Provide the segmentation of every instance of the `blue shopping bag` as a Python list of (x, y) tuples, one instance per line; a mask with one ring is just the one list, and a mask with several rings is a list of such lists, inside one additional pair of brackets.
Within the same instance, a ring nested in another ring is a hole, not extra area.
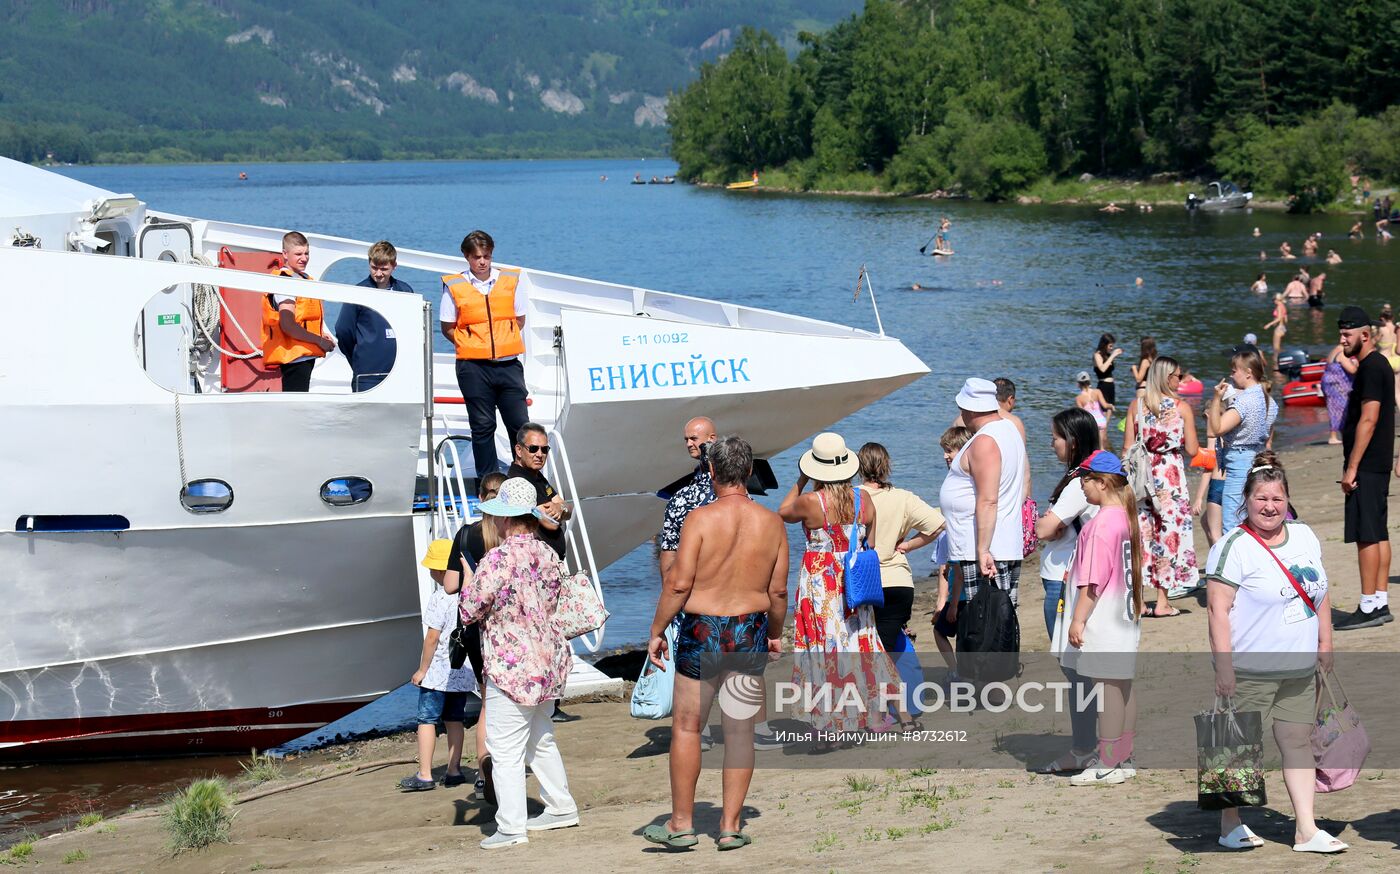
[(630, 705), (630, 713), (633, 718), (657, 720), (671, 716), (674, 685), (677, 624), (673, 621), (664, 632), (668, 652), (663, 660), (666, 666), (665, 671), (658, 670), (647, 658), (634, 688)]

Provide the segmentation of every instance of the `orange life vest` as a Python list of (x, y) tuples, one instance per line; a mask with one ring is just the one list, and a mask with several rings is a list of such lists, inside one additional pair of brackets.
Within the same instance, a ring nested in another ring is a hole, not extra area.
[(451, 293), (457, 312), (453, 334), (457, 359), (487, 360), (523, 354), (525, 350), (523, 339), (515, 314), (515, 297), (519, 276), (518, 270), (501, 270), (489, 294), (483, 295), (464, 274), (443, 275), (442, 280), (447, 290)]
[[(262, 306), (262, 339), (263, 361), (266, 366), (280, 366), (304, 357), (324, 357), (326, 353), (319, 345), (305, 343), (290, 337), (283, 332), (280, 326), (280, 313), (273, 303), (271, 295), (264, 295)], [(294, 319), (305, 330), (317, 336), (323, 334), (323, 306), (321, 300), (314, 298), (296, 297)], [(286, 267), (274, 271), (276, 275), (309, 278)]]

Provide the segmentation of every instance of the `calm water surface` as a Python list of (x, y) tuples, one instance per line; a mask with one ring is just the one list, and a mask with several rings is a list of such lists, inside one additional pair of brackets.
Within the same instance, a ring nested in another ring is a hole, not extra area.
[[(1326, 269), (1328, 307), (1320, 313), (1296, 307), (1286, 346), (1321, 351), (1336, 339), (1335, 316), (1342, 303), (1359, 303), (1374, 312), (1400, 280), (1400, 243), (1346, 240), (1350, 217), (1296, 217), (1270, 211), (1191, 216), (1181, 207), (1106, 216), (1089, 207), (1021, 206), (872, 198), (822, 198), (627, 184), (635, 171), (648, 177), (675, 172), (669, 161), (565, 161), (70, 168), (68, 175), (117, 192), (133, 192), (157, 209), (195, 216), (306, 230), (452, 253), (466, 232), (479, 226), (493, 233), (501, 261), (662, 290), (693, 294), (874, 329), (869, 298), (851, 299), (858, 270), (868, 266), (887, 333), (900, 337), (933, 373), (836, 425), (851, 445), (876, 439), (890, 448), (897, 483), (935, 501), (944, 468), (935, 440), (957, 413), (951, 399), (966, 376), (1010, 376), (1019, 386), (1019, 408), (1030, 434), (1035, 493), (1043, 500), (1059, 474), (1049, 444), (1049, 417), (1073, 401), (1075, 373), (1086, 368), (1100, 332), (1112, 331), (1127, 349), (1116, 374), (1123, 387), (1141, 335), (1154, 335), (1163, 354), (1175, 356), (1210, 385), (1226, 372), (1229, 347), (1268, 321), (1270, 302), (1247, 291), (1257, 272), (1266, 270), (1271, 288), (1281, 290), (1293, 268), (1317, 259), (1279, 262), (1276, 247), (1286, 238), (1298, 252), (1306, 234), (1319, 230), (1346, 262)], [(152, 798), (152, 788), (216, 770), (237, 772), (232, 760), (0, 769), (0, 830), (43, 826), (88, 799), (102, 810)], [(655, 602), (656, 570), (649, 548), (643, 546), (603, 575), (612, 618), (605, 647), (643, 640)], [(400, 724), (412, 716), (412, 695), (402, 689), (350, 723), (317, 732)], [(1285, 439), (1317, 439), (1322, 410), (1289, 408), (1280, 420)], [(943, 259), (919, 255), (942, 214), (951, 218), (954, 257)], [(403, 270), (399, 275), (437, 301), (436, 279)], [(800, 447), (772, 460), (785, 490)], [(357, 282), (360, 273), (346, 269), (327, 278)], [(677, 421), (676, 450), (683, 453)]]

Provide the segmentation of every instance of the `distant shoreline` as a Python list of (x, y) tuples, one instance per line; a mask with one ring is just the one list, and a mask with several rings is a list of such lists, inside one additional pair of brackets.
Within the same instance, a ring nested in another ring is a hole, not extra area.
[[(1135, 209), (1139, 205), (1185, 207), (1186, 194), (1194, 186), (1196, 190), (1204, 190), (1203, 183), (1139, 183), (1132, 180), (1105, 178), (1089, 183), (1080, 183), (1071, 181), (1040, 183), (1001, 203), (1022, 206), (1048, 205), (1085, 206), (1102, 207), (1111, 203), (1122, 205), (1125, 210)], [(757, 187), (743, 189), (742, 193), (761, 192), (829, 197), (850, 197), (944, 201), (971, 201), (975, 199), (960, 195), (934, 192), (908, 194), (872, 189), (805, 189), (782, 185), (764, 185), (761, 180)], [(1287, 211), (1288, 205), (1282, 200), (1256, 199), (1251, 201), (1250, 207), (1275, 211)], [(690, 183), (701, 188), (724, 190), (726, 184), (699, 181)], [(1361, 212), (1361, 207), (1349, 207), (1339, 202), (1329, 212)], [(1088, 192), (1072, 193), (1078, 187), (1089, 187)]]

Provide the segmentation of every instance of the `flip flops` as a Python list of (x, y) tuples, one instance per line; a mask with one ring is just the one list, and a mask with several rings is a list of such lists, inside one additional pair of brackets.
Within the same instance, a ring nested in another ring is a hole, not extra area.
[(1155, 605), (1143, 608), (1142, 616), (1146, 618), (1169, 618), (1181, 615), (1182, 611), (1174, 607), (1169, 608), (1168, 612), (1160, 613), (1156, 611)]
[(678, 849), (692, 847), (699, 843), (694, 829), (690, 829), (672, 832), (663, 824), (653, 824), (645, 827), (642, 834), (647, 841)]
[(1298, 852), (1328, 854), (1338, 853), (1349, 849), (1348, 845), (1334, 837), (1324, 830), (1320, 829), (1307, 842), (1293, 845), (1293, 851)]
[(741, 831), (721, 831), (717, 839), (717, 850), (722, 851), (736, 850), (754, 843), (751, 837)]
[(1252, 849), (1263, 846), (1264, 841), (1249, 829), (1247, 825), (1241, 824), (1233, 829), (1229, 834), (1218, 838), (1219, 845), (1228, 849)]

